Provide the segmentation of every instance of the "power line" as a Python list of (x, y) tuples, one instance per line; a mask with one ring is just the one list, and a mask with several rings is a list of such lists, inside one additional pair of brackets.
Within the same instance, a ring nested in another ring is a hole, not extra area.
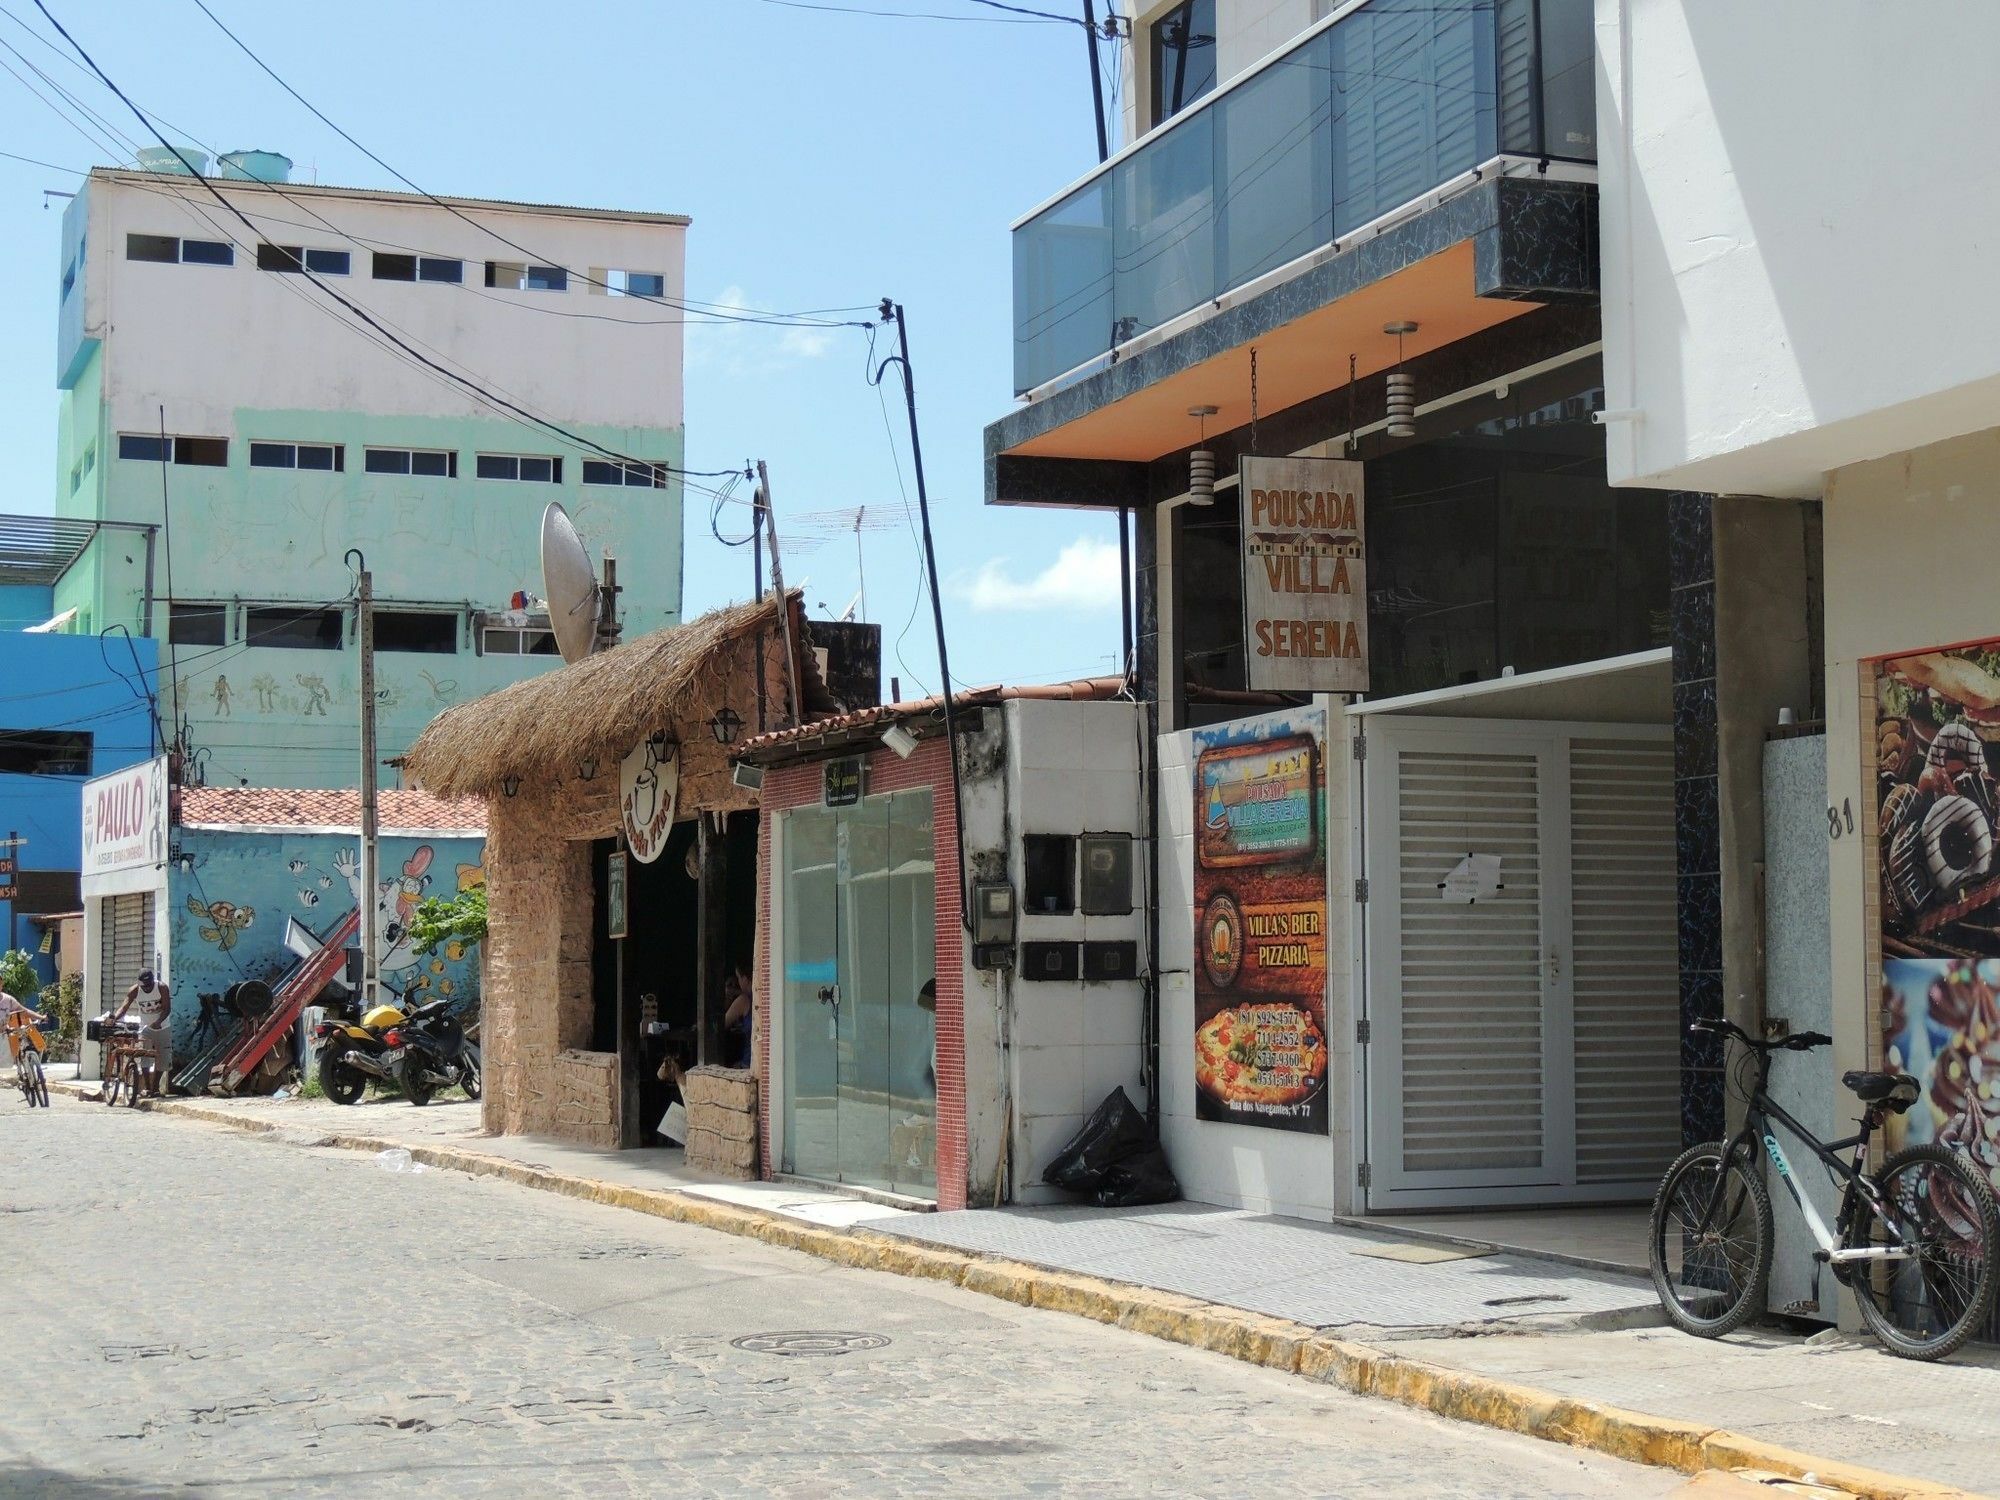
[[(602, 290), (691, 311), (697, 306), (660, 295), (631, 292), (567, 267), (504, 236), (490, 226), (473, 219), (455, 205), (422, 187), (352, 136), (291, 85), (215, 15), (204, 0), (192, 0), (205, 16), (270, 78), (336, 134), (414, 192), (452, 213), (465, 223), (540, 264), (547, 264)], [(842, 322), (767, 313), (754, 310), (733, 311), (723, 304), (698, 304), (699, 309), (728, 321), (793, 326), (842, 327), (863, 325), (857, 322)], [(47, 13), (40, 0), (36, 0), (37, 6)]]
[(763, 0), (763, 3), (801, 10), (881, 18), (914, 19), (994, 24), (1038, 24), (1042, 22), (1073, 19), (1034, 13), (1021, 17), (983, 16), (958, 13), (877, 9), (869, 7), (816, 2), (812, 0)]
[(0, 158), (2, 158), (73, 175), (86, 176), (90, 169), (64, 166), (9, 152), (0, 151)]

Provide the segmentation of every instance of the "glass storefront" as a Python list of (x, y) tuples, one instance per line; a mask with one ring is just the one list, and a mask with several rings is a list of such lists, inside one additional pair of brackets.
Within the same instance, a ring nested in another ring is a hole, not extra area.
[(803, 808), (783, 814), (783, 1169), (788, 1173), (931, 1198), (936, 1190), (935, 1016), (920, 994), (934, 979), (935, 904), (932, 793), (922, 789), (869, 798), (849, 809)]
[[(1668, 563), (1665, 495), (1610, 488), (1605, 479), (1603, 429), (1591, 421), (1604, 402), (1597, 362), (1590, 360), (1514, 386), (1506, 397), (1483, 396), (1426, 415), (1412, 441), (1365, 437), (1359, 453), (1366, 465), (1371, 698), (1392, 696), (1496, 678), (1507, 667), (1525, 673), (1668, 645)], [(1196, 725), (1237, 716), (1240, 706), (1201, 704), (1199, 688), (1237, 690), (1246, 686), (1236, 496), (1228, 489), (1208, 509), (1177, 508), (1176, 623), (1185, 681), (1193, 685), (1184, 723)]]

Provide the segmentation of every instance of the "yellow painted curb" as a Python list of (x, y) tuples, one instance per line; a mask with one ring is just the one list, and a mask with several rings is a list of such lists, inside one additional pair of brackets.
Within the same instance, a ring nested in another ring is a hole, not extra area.
[[(1734, 1432), (1617, 1408), (1407, 1357), (1298, 1324), (1154, 1289), (901, 1240), (865, 1229), (836, 1230), (675, 1190), (647, 1189), (566, 1174), (471, 1150), (336, 1134), (318, 1143), (363, 1153), (402, 1148), (428, 1166), (507, 1180), (521, 1186), (762, 1241), (849, 1267), (940, 1281), (1015, 1304), (1082, 1317), (1446, 1417), (1685, 1473), (1757, 1471), (1816, 1483), (1863, 1500), (1979, 1500), (1969, 1491), (1796, 1452)], [(283, 1123), (176, 1098), (141, 1101), (137, 1107), (260, 1134), (281, 1130)], [(63, 1080), (51, 1090), (88, 1099), (87, 1085)]]

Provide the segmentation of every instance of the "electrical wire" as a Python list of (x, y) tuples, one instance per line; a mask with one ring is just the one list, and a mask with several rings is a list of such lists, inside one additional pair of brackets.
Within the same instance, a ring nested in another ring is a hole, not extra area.
[(853, 15), (876, 18), (916, 19), (994, 24), (1037, 24), (1048, 21), (1069, 20), (1074, 18), (1035, 15), (1031, 18), (974, 15), (955, 13), (879, 9), (861, 6), (822, 3), (818, 0), (762, 0), (763, 3), (799, 10)]
[(90, 169), (65, 166), (10, 152), (0, 151), (1, 158), (77, 176), (87, 176)]

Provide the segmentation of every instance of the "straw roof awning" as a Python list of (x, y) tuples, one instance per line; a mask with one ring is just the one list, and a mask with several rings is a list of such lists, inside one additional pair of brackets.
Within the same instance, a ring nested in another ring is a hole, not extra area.
[(780, 616), (777, 599), (771, 598), (728, 606), (451, 708), (432, 721), (403, 758), (404, 767), (418, 784), (440, 796), (493, 796), (508, 775), (538, 782), (567, 775), (581, 760), (593, 757), (609, 768), (615, 783), (618, 760), (653, 732), (705, 722), (733, 682), (754, 681), (755, 653), (736, 648), (762, 630), (775, 646)]

